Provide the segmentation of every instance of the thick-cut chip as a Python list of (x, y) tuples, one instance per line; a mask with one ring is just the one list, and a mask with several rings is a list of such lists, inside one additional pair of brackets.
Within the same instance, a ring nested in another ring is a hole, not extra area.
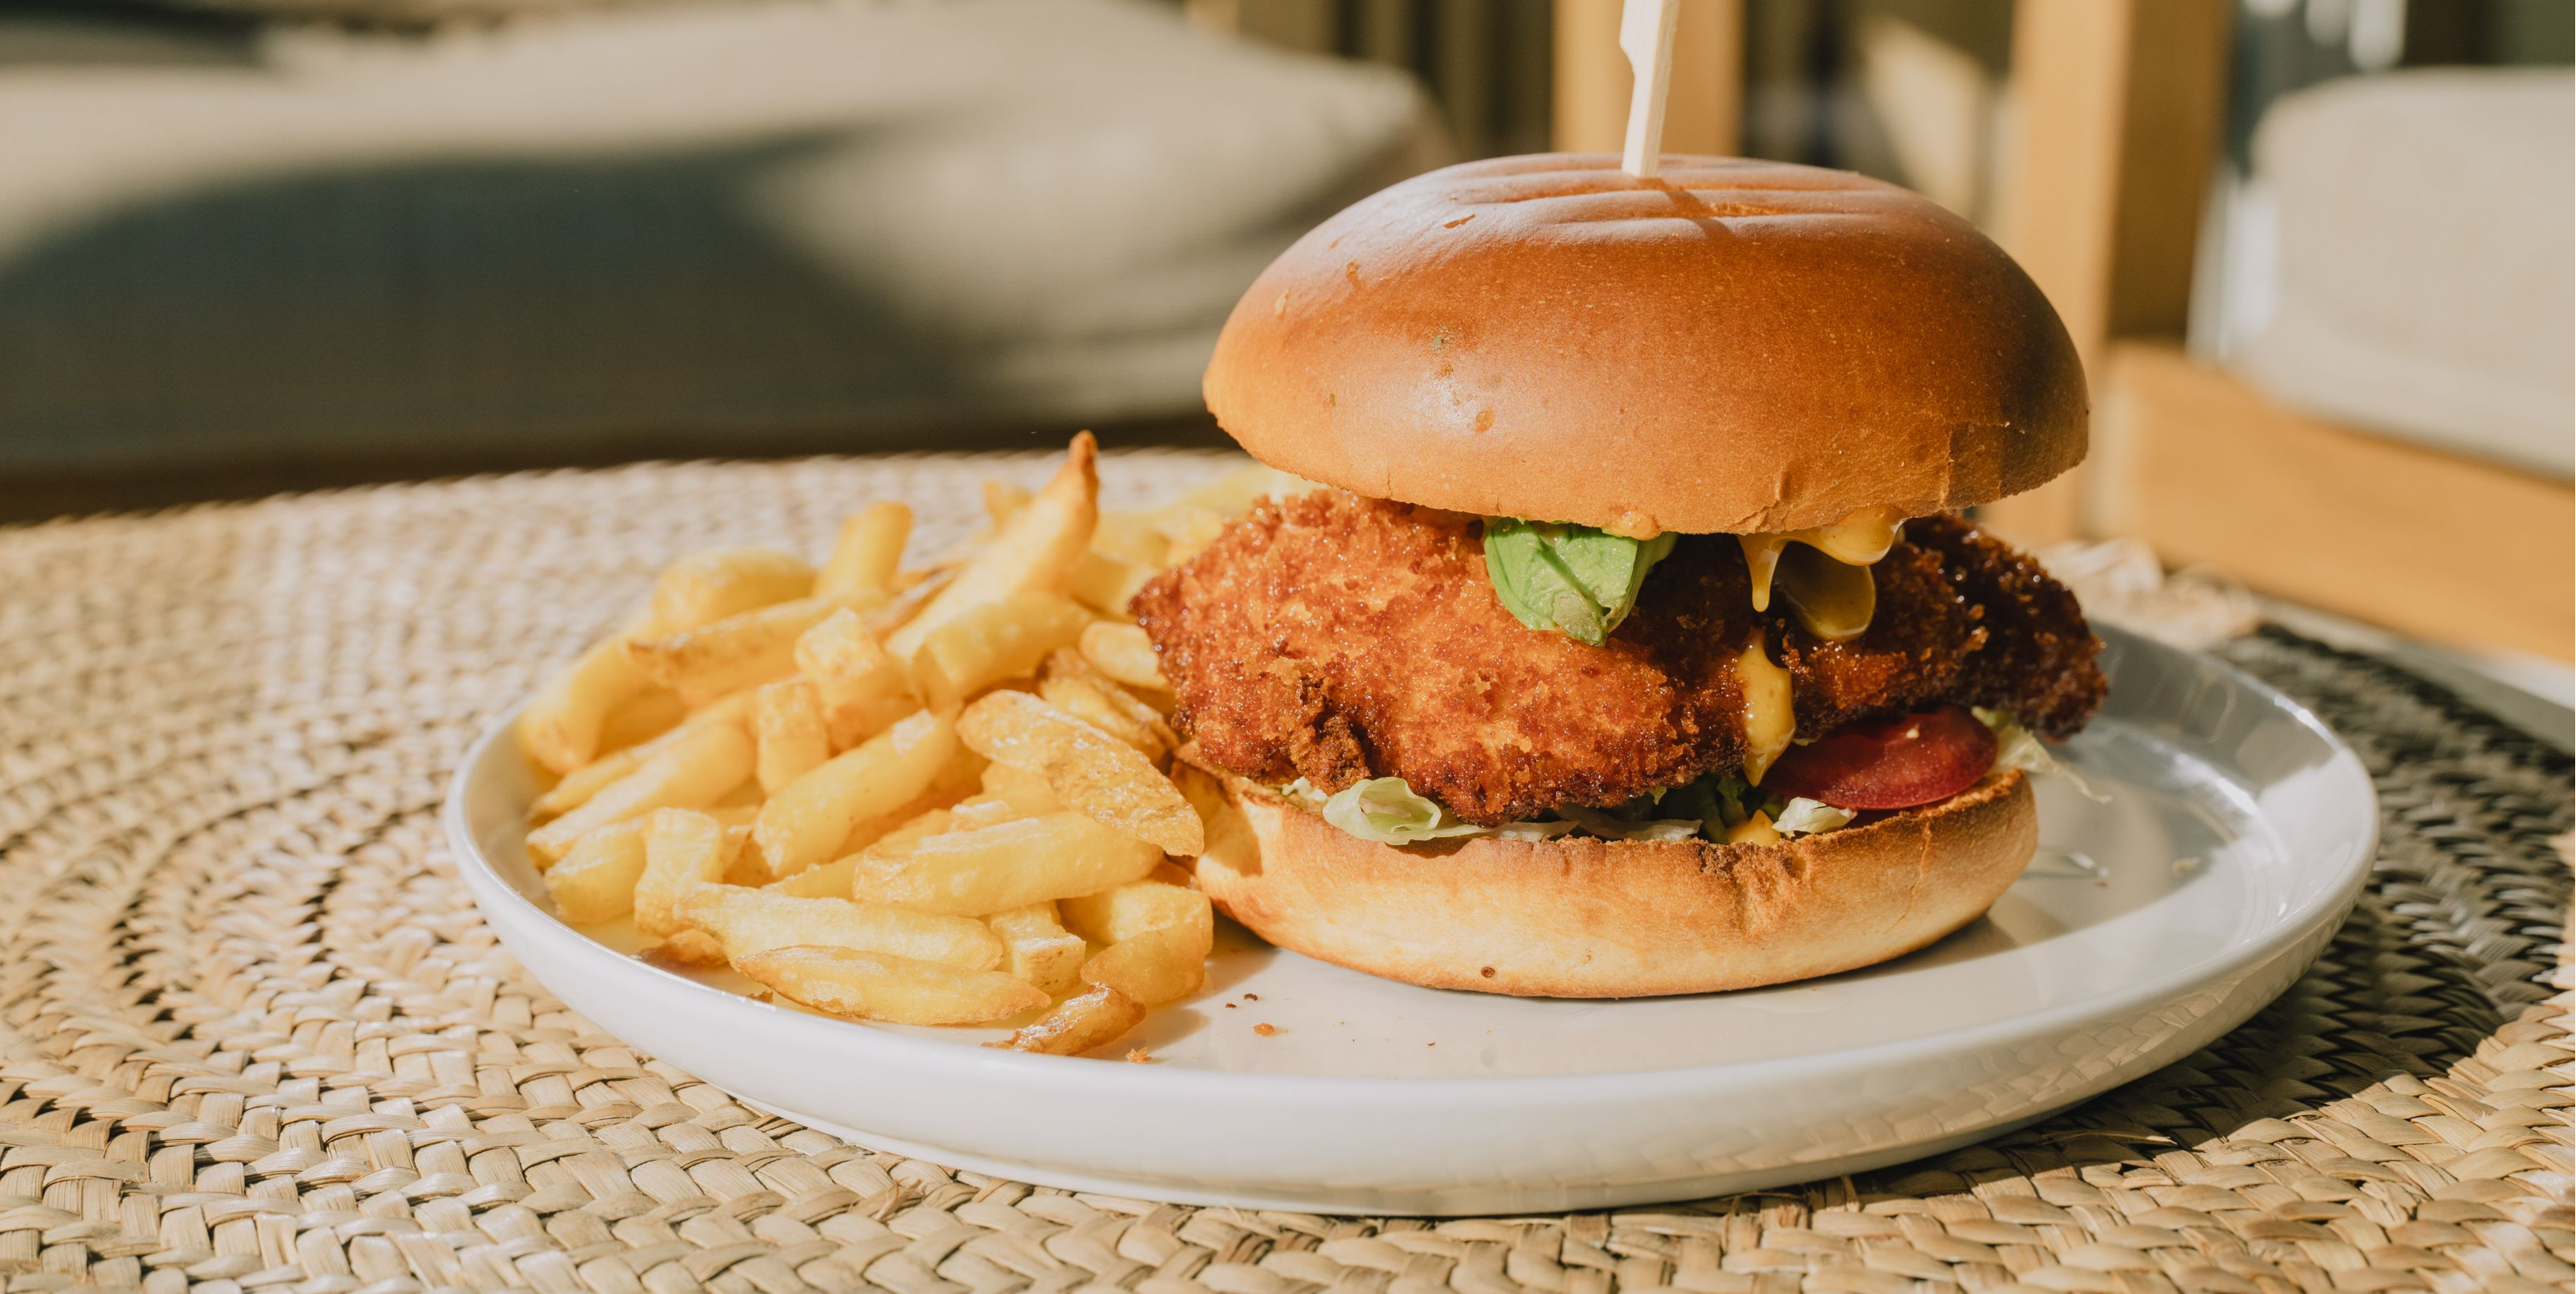
[(999, 970), (972, 970), (845, 948), (800, 946), (770, 950), (737, 959), (736, 970), (807, 1007), (850, 1018), (916, 1025), (964, 1025), (999, 1020), (1047, 1005), (1045, 993)]
[(1165, 559), (1173, 565), (1186, 563), (1207, 547), (1225, 528), (1229, 520), (1226, 514), (1205, 506), (1185, 503), (1166, 509), (1162, 529), (1169, 541)]
[(1031, 501), (1034, 495), (1028, 488), (1012, 482), (989, 478), (980, 483), (982, 499), (992, 527), (996, 531)]
[(563, 920), (575, 926), (600, 924), (626, 915), (632, 910), (634, 890), (646, 866), (644, 822), (631, 820), (596, 829), (581, 838), (545, 875), (546, 885)]
[(805, 561), (774, 551), (750, 548), (703, 552), (682, 557), (664, 570), (655, 583), (648, 622), (652, 635), (678, 634), (771, 604), (807, 597), (814, 591), (815, 571)]
[(1038, 694), (1042, 699), (1136, 748), (1159, 767), (1179, 741), (1160, 714), (1101, 673), (1076, 651), (1061, 649), (1049, 655), (1043, 669)]
[(826, 762), (775, 793), (763, 807), (753, 831), (774, 880), (832, 860), (843, 843), (863, 820), (895, 810), (923, 793), (938, 778), (958, 745), (954, 724), (944, 715), (924, 711), (902, 721), (886, 732)]
[(985, 920), (1005, 946), (1003, 969), (1054, 997), (1071, 992), (1080, 984), (1080, 971), (1089, 954), (1084, 939), (1068, 931), (1060, 922), (1053, 903), (1038, 903), (994, 913)]
[(852, 896), (933, 912), (974, 916), (1090, 892), (1143, 878), (1160, 862), (1160, 852), (1147, 843), (1110, 829), (1082, 814), (1069, 812), (1007, 822), (970, 831), (950, 831), (893, 844), (882, 841), (862, 852), (853, 879)]
[(813, 683), (799, 677), (767, 684), (757, 689), (754, 728), (757, 746), (756, 776), (763, 793), (772, 794), (827, 760), (833, 752), (818, 693)]
[(645, 866), (632, 892), (636, 931), (648, 937), (666, 938), (689, 927), (678, 916), (678, 905), (695, 887), (720, 883), (732, 854), (724, 827), (708, 814), (684, 809), (658, 809), (644, 823)]
[(611, 752), (569, 773), (531, 804), (531, 820), (539, 822), (570, 812), (694, 732), (712, 724), (734, 724), (747, 730), (754, 694), (748, 691), (730, 695), (690, 713), (679, 726), (641, 743)]
[(968, 798), (951, 807), (949, 822), (945, 830), (958, 831), (974, 830), (1031, 816), (1006, 799), (989, 795), (976, 795)]
[(1168, 564), (1165, 559), (1168, 541), (1156, 527), (1157, 517), (1152, 513), (1103, 510), (1098, 516), (1090, 551), (1113, 560), (1152, 571), (1159, 571)]
[(986, 1046), (1052, 1055), (1077, 1056), (1111, 1043), (1141, 1023), (1145, 1017), (1145, 1008), (1114, 989), (1103, 986), (1060, 1002), (1043, 1017)]
[(1095, 442), (1088, 432), (1075, 436), (1065, 462), (1053, 480), (981, 546), (941, 593), (886, 640), (888, 649), (899, 658), (911, 659), (930, 633), (969, 608), (1020, 592), (1064, 593), (1075, 565), (1087, 548), (1096, 519), (1097, 470)]
[(964, 711), (958, 721), (959, 738), (984, 757), (1041, 775), (1068, 807), (1175, 855), (1196, 855), (1203, 843), (1203, 823), (1176, 787), (1139, 751), (1039, 698), (1020, 692), (998, 691), (982, 697)]
[(612, 638), (592, 647), (574, 664), (548, 681), (525, 708), (517, 729), (523, 752), (540, 766), (558, 774), (567, 773), (592, 761), (599, 751), (603, 726), (613, 709), (650, 689), (653, 680), (627, 655), (623, 638)]
[(658, 967), (679, 970), (723, 967), (727, 961), (720, 943), (713, 937), (695, 929), (681, 929), (657, 944), (641, 950), (637, 955), (638, 959)]
[(845, 609), (825, 618), (798, 639), (793, 654), (798, 667), (816, 686), (834, 748), (847, 749), (878, 733), (919, 707), (906, 664), (889, 653), (859, 615)]
[(897, 573), (914, 518), (909, 505), (893, 501), (880, 501), (842, 520), (835, 547), (813, 583), (813, 596), (829, 598), (889, 597), (894, 592)]
[(1113, 617), (1129, 619), (1128, 605), (1136, 593), (1159, 573), (1158, 568), (1129, 562), (1103, 554), (1096, 547), (1081, 558), (1069, 579), (1069, 592), (1076, 601)]
[(1190, 958), (1202, 961), (1212, 949), (1214, 930), (1212, 904), (1205, 893), (1156, 879), (1146, 879), (1060, 902), (1060, 916), (1067, 928), (1096, 945), (1113, 946), (1157, 931), (1173, 935)]
[(683, 923), (716, 936), (732, 960), (779, 948), (803, 945), (842, 947), (976, 970), (990, 970), (1002, 964), (1005, 946), (993, 930), (973, 919), (929, 914), (838, 897), (798, 897), (721, 884), (691, 890), (679, 901), (677, 915)]
[(1070, 599), (1051, 593), (1019, 593), (967, 609), (928, 635), (910, 662), (916, 692), (931, 708), (952, 709), (973, 695), (1003, 680), (1029, 676), (1050, 653), (1076, 642), (1094, 617)]
[(1154, 929), (1110, 946), (1085, 963), (1080, 974), (1086, 982), (1114, 989), (1144, 1007), (1157, 1005), (1196, 993), (1206, 982), (1204, 955), (1193, 952), (1180, 931)]
[(1084, 631), (1080, 645), (1081, 654), (1107, 677), (1129, 686), (1168, 692), (1171, 688), (1160, 672), (1159, 661), (1145, 632), (1137, 626), (1103, 621), (1092, 624)]
[(559, 859), (583, 835), (596, 828), (668, 807), (697, 808), (713, 804), (752, 777), (756, 752), (752, 738), (736, 723), (712, 723), (691, 731), (576, 808), (532, 831), (526, 840), (531, 856), (549, 862)]
[(600, 752), (609, 753), (630, 748), (671, 731), (688, 717), (689, 707), (675, 692), (655, 687), (615, 707), (603, 722), (599, 745)]
[(845, 898), (849, 896), (858, 854), (854, 852), (847, 856), (760, 886), (763, 892), (803, 898)]
[(1033, 817), (1063, 811), (1066, 807), (1041, 774), (1000, 763), (987, 763), (980, 778), (984, 795), (1007, 802), (1023, 817)]
[(676, 690), (688, 704), (699, 705), (736, 690), (786, 677), (796, 671), (795, 644), (804, 633), (845, 604), (828, 599), (804, 598), (757, 608), (693, 629), (657, 638), (628, 641), (625, 650), (653, 682)]
[(1263, 497), (1291, 497), (1321, 488), (1316, 483), (1259, 463), (1253, 463), (1213, 479), (1197, 487), (1160, 509), (1156, 515), (1164, 517), (1196, 508), (1204, 508), (1228, 519), (1237, 518)]

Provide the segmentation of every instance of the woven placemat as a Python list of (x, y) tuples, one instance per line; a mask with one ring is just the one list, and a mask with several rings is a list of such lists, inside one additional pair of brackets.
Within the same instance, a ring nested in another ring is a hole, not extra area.
[[(2566, 1289), (2571, 1273), (2566, 868), (2548, 842), (2570, 828), (2570, 761), (2406, 674), (2275, 631), (2233, 645), (2231, 659), (2317, 707), (2364, 755), (2384, 797), (2384, 849), (2368, 896), (2312, 972), (2250, 1023), (2188, 1060), (2023, 1132), (1906, 1167), (1789, 1190), (1606, 1214), (1433, 1222), (1185, 1208), (1044, 1190), (857, 1147), (749, 1109), (571, 1016), (499, 951), (444, 859), (434, 819), (446, 774), (472, 735), (625, 608), (671, 555), (720, 542), (822, 547), (839, 513), (884, 494), (916, 500), (931, 544), (963, 532), (983, 475), (1041, 476), (1042, 460), (927, 459), (643, 467), (385, 488), (0, 532), (0, 1269), (12, 1291), (86, 1282), (151, 1289), (677, 1291), (989, 1294), (1112, 1286), (1152, 1294), (1702, 1291)], [(1151, 496), (1212, 470), (1208, 457), (1123, 455), (1107, 470), (1112, 496)]]

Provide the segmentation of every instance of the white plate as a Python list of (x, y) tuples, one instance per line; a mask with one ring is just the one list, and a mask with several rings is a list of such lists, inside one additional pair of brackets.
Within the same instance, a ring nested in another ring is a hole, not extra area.
[(760, 1003), (644, 964), (559, 923), (520, 844), (532, 776), (499, 727), (467, 754), (446, 817), (460, 871), (507, 948), (553, 992), (608, 1031), (753, 1102), (870, 1146), (1036, 1183), (1175, 1201), (1337, 1212), (1449, 1214), (1581, 1210), (1750, 1189), (1898, 1163), (2025, 1123), (2182, 1057), (2236, 1025), (2287, 987), (2320, 950), (2356, 898), (2375, 848), (2376, 800), (2358, 759), (2302, 707), (2215, 661), (2106, 629), (2113, 686), (2103, 714), (2063, 755), (2109, 802), (2042, 779), (2042, 856), (1985, 918), (1933, 947), (1886, 965), (1822, 980), (1730, 994), (1617, 1002), (1527, 1001), (1399, 986), (1279, 951), (1235, 931), (1222, 941), (1203, 996), (1156, 1011), (1140, 1035), (1155, 1064), (1020, 1055), (976, 1046), (996, 1031), (874, 1028)]

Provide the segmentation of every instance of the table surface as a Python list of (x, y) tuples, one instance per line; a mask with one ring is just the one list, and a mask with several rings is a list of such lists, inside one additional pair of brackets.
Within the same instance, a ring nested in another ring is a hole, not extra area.
[[(2383, 800), (2383, 847), (2369, 894), (2307, 978), (2244, 1027), (2182, 1063), (2016, 1134), (1897, 1169), (1776, 1192), (1596, 1215), (1427, 1222), (1200, 1209), (1048, 1191), (857, 1147), (752, 1110), (566, 1012), (501, 954), (443, 857), (434, 817), (464, 742), (625, 608), (671, 555), (720, 543), (821, 548), (837, 516), (881, 495), (914, 500), (930, 545), (975, 523), (982, 476), (1039, 477), (1043, 459), (912, 458), (634, 467), (377, 488), (0, 531), (0, 1270), (14, 1291), (81, 1281), (156, 1289), (760, 1291), (885, 1289), (920, 1294), (1117, 1287), (1145, 1294), (1685, 1290), (2564, 1289), (2571, 1267), (2565, 866), (2549, 843), (2571, 825), (2569, 758), (2388, 661), (2271, 628), (2220, 653), (2318, 708), (2363, 755)], [(1112, 502), (1143, 500), (1213, 470), (1208, 456), (1115, 455), (1103, 469)]]

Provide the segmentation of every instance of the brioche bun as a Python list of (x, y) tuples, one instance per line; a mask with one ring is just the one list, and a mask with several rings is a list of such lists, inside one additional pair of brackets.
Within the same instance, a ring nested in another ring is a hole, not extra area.
[(2004, 769), (1948, 800), (1869, 823), (1771, 846), (1562, 838), (1543, 842), (1480, 838), (1395, 847), (1356, 838), (1256, 784), (1176, 762), (1174, 770), (1195, 802), (1218, 811), (1195, 876), (1220, 909), (1274, 945), (1367, 973), (1429, 987), (1546, 997), (1619, 998), (1729, 990), (1792, 981), (1867, 966), (1925, 946), (1980, 916), (2017, 878), (2037, 848), (2035, 801), (2023, 773)]
[(1221, 425), (1255, 457), (1279, 469), (1366, 495), (1478, 514), (1578, 523), (1630, 534), (1776, 531), (1833, 523), (1863, 508), (1894, 505), (1912, 517), (1991, 501), (2037, 486), (2079, 462), (2086, 452), (2088, 396), (2077, 352), (2048, 301), (2011, 258), (1964, 220), (1910, 191), (1845, 172), (1724, 157), (1668, 156), (1661, 180), (1634, 179), (1612, 155), (1550, 154), (1479, 161), (1428, 173), (1364, 198), (1303, 237), (1267, 269), (1230, 315), (1204, 379), (1205, 399)]

